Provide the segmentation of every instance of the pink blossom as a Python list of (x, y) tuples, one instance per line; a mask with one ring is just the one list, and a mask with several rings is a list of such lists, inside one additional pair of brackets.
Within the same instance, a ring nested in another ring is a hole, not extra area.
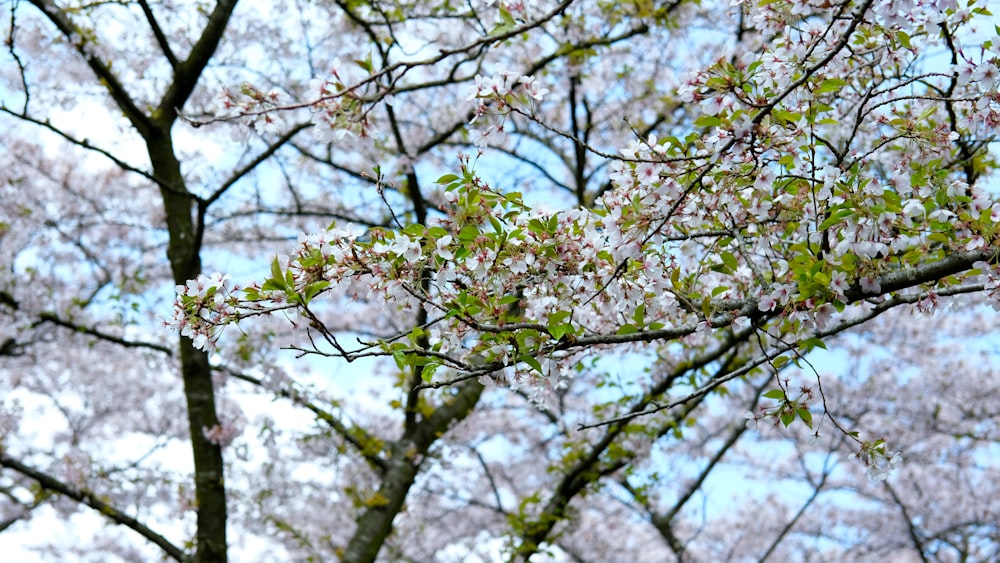
[(866, 275), (859, 278), (860, 286), (863, 292), (869, 294), (877, 294), (881, 293), (881, 286), (877, 277), (870, 275)]
[(778, 175), (771, 168), (765, 167), (759, 169), (754, 184), (755, 188), (762, 191), (770, 190)]
[(642, 162), (636, 165), (635, 172), (636, 176), (641, 185), (651, 185), (659, 181), (659, 170), (656, 164), (648, 162)]
[(221, 447), (228, 447), (242, 432), (233, 425), (220, 423), (210, 428), (203, 428), (203, 434), (206, 440)]
[(435, 254), (439, 257), (445, 260), (450, 260), (454, 258), (454, 253), (450, 250), (450, 246), (453, 240), (450, 235), (446, 235), (439, 238), (436, 242), (436, 249)]
[(715, 95), (707, 98), (702, 102), (701, 107), (702, 112), (710, 116), (718, 115), (724, 108), (726, 104), (726, 100), (724, 96), (720, 95)]
[(835, 308), (832, 304), (824, 303), (814, 311), (814, 321), (818, 330), (824, 330), (829, 326), (833, 316), (836, 312)]
[(774, 310), (777, 304), (774, 298), (770, 295), (763, 295), (758, 302), (758, 310), (762, 312), (769, 312)]
[(532, 98), (539, 101), (543, 100), (544, 96), (550, 92), (550, 90), (543, 87), (539, 81), (533, 76), (523, 76), (518, 80), (525, 88)]
[(830, 289), (839, 299), (843, 299), (846, 292), (849, 288), (849, 285), (846, 279), (846, 273), (841, 271), (835, 271), (831, 273)]

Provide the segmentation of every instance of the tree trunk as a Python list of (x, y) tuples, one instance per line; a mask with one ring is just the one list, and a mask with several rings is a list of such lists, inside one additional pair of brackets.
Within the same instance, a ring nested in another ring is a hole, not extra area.
[[(207, 353), (194, 348), (190, 339), (179, 336), (181, 368), (194, 461), (195, 495), (197, 515), (196, 550), (194, 561), (200, 563), (224, 563), (227, 559), (226, 521), (227, 513), (223, 460), (220, 446), (207, 440), (204, 431), (218, 424), (210, 364)], [(169, 235), (168, 255), (175, 283), (183, 284), (201, 273), (200, 240), (198, 233), (196, 200), (187, 194), (179, 163), (174, 153), (169, 130), (160, 135), (146, 137), (155, 177), (161, 181), (161, 192)]]

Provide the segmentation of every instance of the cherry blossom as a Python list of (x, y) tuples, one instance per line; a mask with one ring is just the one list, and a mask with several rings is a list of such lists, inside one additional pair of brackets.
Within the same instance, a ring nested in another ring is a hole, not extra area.
[(278, 560), (561, 560), (803, 560), (990, 559), (996, 551), (994, 506), (997, 384), (990, 339), (1000, 301), (992, 140), (1000, 115), (997, 41), (974, 31), (991, 27), (984, 6), (963, 1), (592, 2), (266, 3), (247, 11), (226, 0), (210, 5), (35, 2), (13, 4), (6, 33), (0, 213), (0, 357), (0, 531), (50, 559)]

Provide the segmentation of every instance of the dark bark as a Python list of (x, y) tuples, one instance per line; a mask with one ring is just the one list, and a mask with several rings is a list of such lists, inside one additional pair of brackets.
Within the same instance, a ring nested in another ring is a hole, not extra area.
[[(208, 23), (186, 59), (175, 66), (174, 79), (150, 119), (155, 128), (144, 135), (154, 174), (160, 183), (169, 236), (167, 253), (175, 283), (181, 284), (201, 274), (201, 234), (204, 209), (196, 209), (197, 200), (188, 192), (172, 142), (171, 131), (179, 112), (195, 89), (201, 75), (217, 48), (236, 4), (236, 0), (221, 0), (209, 16)], [(227, 559), (227, 513), (223, 458), (220, 446), (206, 439), (204, 432), (218, 424), (211, 370), (207, 353), (194, 348), (190, 339), (179, 337), (180, 358), (195, 471), (195, 491), (197, 511), (197, 522), (195, 562), (224, 563)]]
[[(197, 512), (196, 550), (194, 562), (225, 562), (227, 558), (226, 524), (227, 514), (223, 459), (220, 446), (205, 439), (205, 431), (218, 424), (210, 364), (207, 353), (194, 348), (190, 339), (178, 336), (178, 346), (195, 470), (195, 492)], [(169, 187), (161, 189), (169, 237), (167, 253), (175, 283), (183, 284), (201, 273), (200, 243), (196, 221), (196, 199), (187, 195), (179, 163), (174, 153), (169, 131), (161, 135), (150, 135), (146, 140), (155, 176)]]
[[(567, 517), (567, 509), (574, 498), (588, 487), (633, 461), (629, 455), (610, 460), (605, 457), (609, 447), (627, 431), (627, 421), (620, 421), (607, 426), (604, 436), (591, 446), (586, 455), (581, 457), (569, 468), (562, 472), (562, 477), (552, 491), (546, 503), (538, 517), (524, 522), (518, 532), (519, 542), (512, 555), (513, 561), (528, 561), (550, 537), (556, 525)], [(680, 367), (664, 378), (630, 408), (630, 412), (641, 412), (652, 402), (665, 393), (679, 380), (689, 373), (721, 360), (717, 374), (727, 373), (736, 358), (736, 347), (751, 333), (747, 331), (734, 336), (714, 349)], [(661, 437), (698, 407), (704, 399), (704, 395), (685, 403), (658, 432), (657, 437)]]
[[(116, 75), (109, 64), (97, 57), (83, 44), (77, 45), (77, 51), (103, 85), (109, 96), (145, 141), (152, 166), (152, 176), (161, 191), (169, 236), (167, 252), (174, 283), (181, 284), (201, 274), (201, 223), (205, 211), (203, 203), (188, 191), (172, 142), (171, 131), (180, 111), (196, 88), (202, 74), (218, 47), (236, 4), (236, 0), (220, 0), (209, 15), (207, 23), (185, 60), (178, 61), (165, 36), (159, 30), (151, 7), (143, 5), (144, 13), (174, 73), (173, 79), (156, 108), (148, 114), (140, 108), (126, 86)], [(179, 337), (178, 347), (195, 468), (195, 494), (198, 513), (194, 562), (214, 563), (227, 561), (226, 520), (227, 514), (223, 459), (220, 446), (205, 439), (205, 431), (218, 424), (211, 370), (207, 354), (194, 348), (190, 339)], [(30, 0), (63, 35), (71, 40), (75, 30), (71, 16), (45, 0)]]
[(0, 467), (6, 467), (34, 480), (43, 490), (55, 492), (72, 499), (93, 509), (118, 524), (127, 527), (162, 549), (167, 556), (177, 561), (186, 561), (187, 559), (183, 551), (161, 535), (146, 526), (134, 518), (124, 513), (100, 499), (98, 495), (88, 490), (80, 489), (72, 486), (0, 452)]
[(462, 385), (457, 395), (448, 403), (440, 407), (432, 414), (415, 425), (412, 432), (406, 432), (403, 437), (392, 446), (392, 456), (377, 492), (372, 498), (374, 503), (359, 516), (357, 528), (343, 554), (341, 563), (362, 563), (374, 561), (392, 530), (392, 523), (395, 517), (402, 509), (406, 497), (418, 474), (421, 461), (435, 441), (446, 432), (451, 425), (462, 420), (472, 412), (482, 393), (483, 387), (478, 381), (472, 380)]

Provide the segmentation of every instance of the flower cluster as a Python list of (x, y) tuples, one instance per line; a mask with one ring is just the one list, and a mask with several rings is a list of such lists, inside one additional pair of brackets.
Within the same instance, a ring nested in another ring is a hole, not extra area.
[(485, 123), (477, 129), (470, 130), (475, 145), (481, 148), (502, 143), (505, 137), (506, 120), (514, 108), (525, 108), (530, 112), (533, 107), (533, 103), (542, 101), (549, 92), (536, 77), (520, 75), (507, 70), (500, 70), (489, 78), (477, 74), (474, 78), (475, 84), (470, 87), (467, 100), (477, 100), (477, 106), (471, 124), (480, 121)]
[(342, 67), (341, 59), (335, 59), (331, 64), (330, 70), (325, 77), (313, 79), (310, 83), (310, 90), (317, 98), (311, 105), (314, 138), (320, 141), (329, 142), (342, 139), (350, 135), (361, 137), (367, 136), (372, 123), (363, 101), (359, 96), (355, 87), (350, 87), (351, 81), (345, 79), (344, 75), (350, 75)]
[(1000, 266), (992, 265), (985, 262), (978, 262), (973, 266), (980, 271), (984, 280), (984, 289), (986, 292), (990, 306), (996, 311), (1000, 311)]
[[(929, 25), (962, 18), (953, 7), (911, 18), (887, 2), (877, 2), (874, 17), (859, 14), (826, 23), (801, 16), (820, 4), (809, 0), (791, 3), (752, 3), (747, 16), (775, 37), (769, 49), (728, 57), (689, 75), (674, 94), (692, 109), (686, 135), (638, 135), (605, 163), (610, 183), (593, 206), (553, 211), (529, 208), (518, 193), (495, 190), (463, 164), (460, 173), (442, 176), (443, 203), (430, 223), (372, 231), (365, 241), (341, 229), (305, 236), (287, 260), (275, 261), (270, 278), (239, 293), (211, 280), (180, 290), (174, 326), (203, 346), (214, 343), (220, 325), (270, 311), (296, 311), (313, 331), (325, 328), (311, 304), (319, 295), (368, 299), (407, 313), (431, 313), (428, 325), (369, 347), (430, 379), (437, 366), (470, 373), (514, 370), (507, 382), (546, 385), (548, 376), (570, 366), (578, 348), (674, 341), (704, 347), (734, 331), (757, 333), (763, 357), (774, 369), (781, 354), (850, 325), (850, 318), (887, 302), (886, 291), (920, 291), (916, 309), (933, 313), (946, 287), (970, 280), (969, 263), (952, 276), (931, 275), (900, 289), (899, 270), (923, 268), (958, 252), (986, 251), (995, 241), (1000, 207), (975, 179), (988, 158), (972, 150), (968, 165), (955, 166), (955, 150), (975, 146), (974, 122), (997, 120), (995, 46), (985, 43), (978, 61), (967, 57), (950, 73), (870, 75), (857, 68), (912, 69), (918, 49), (891, 49), (886, 40), (906, 45)], [(504, 141), (512, 114), (528, 115), (549, 92), (537, 78), (501, 69), (490, 76), (476, 75), (466, 100), (475, 102), (473, 143), (481, 148)], [(312, 86), (322, 102), (313, 106), (324, 132), (349, 130), (353, 98), (336, 67)], [(776, 389), (777, 406), (749, 416), (751, 424), (767, 416), (787, 425), (796, 419), (812, 424), (806, 389), (793, 399)], [(897, 458), (869, 443), (861, 459), (882, 476)], [(991, 298), (1000, 302), (1000, 273), (983, 265)], [(352, 360), (359, 351), (343, 348), (330, 331), (323, 336), (339, 355)]]
[(221, 447), (228, 447), (242, 433), (242, 429), (233, 424), (223, 423), (219, 423), (210, 428), (203, 428), (203, 435), (207, 441)]
[(866, 473), (871, 480), (876, 483), (886, 480), (902, 461), (901, 451), (891, 452), (887, 447), (884, 440), (881, 439), (869, 442), (865, 441), (861, 443), (860, 449), (856, 456), (866, 468)]
[(235, 318), (236, 310), (233, 305), (233, 295), (240, 289), (230, 283), (228, 275), (214, 273), (209, 276), (201, 275), (194, 280), (190, 280), (184, 285), (176, 286), (175, 291), (177, 295), (172, 318), (166, 323), (169, 328), (180, 332), (182, 336), (192, 339), (195, 348), (204, 349), (215, 345), (222, 329)]
[[(243, 83), (236, 92), (229, 88), (222, 88), (216, 99), (216, 115), (222, 119), (239, 118), (244, 126), (250, 127), (259, 134), (278, 134), (284, 131), (284, 115), (287, 111), (307, 107), (312, 111), (313, 134), (316, 139), (325, 142), (339, 140), (349, 135), (366, 137), (372, 125), (369, 109), (375, 101), (382, 100), (391, 105), (393, 96), (368, 84), (368, 89), (375, 93), (369, 100), (360, 95), (364, 79), (346, 71), (339, 59), (334, 59), (326, 76), (311, 79), (309, 86), (313, 101), (283, 106), (283, 94), (276, 90), (264, 91), (250, 83)], [(370, 69), (370, 61), (357, 61), (360, 67)]]
[(787, 394), (788, 383), (786, 379), (782, 384), (782, 388), (771, 390), (762, 395), (766, 398), (776, 400), (771, 406), (762, 405), (755, 411), (749, 411), (744, 414), (746, 428), (753, 429), (757, 427), (760, 421), (773, 418), (774, 425), (788, 426), (798, 418), (810, 428), (813, 428), (812, 415), (808, 403), (814, 398), (812, 388), (802, 386), (794, 397)]
[(217, 116), (225, 118), (241, 118), (244, 125), (252, 127), (258, 134), (277, 134), (282, 132), (284, 124), (281, 114), (277, 110), (280, 106), (282, 95), (277, 89), (265, 92), (249, 83), (243, 83), (237, 94), (228, 88), (223, 88), (217, 97)]

